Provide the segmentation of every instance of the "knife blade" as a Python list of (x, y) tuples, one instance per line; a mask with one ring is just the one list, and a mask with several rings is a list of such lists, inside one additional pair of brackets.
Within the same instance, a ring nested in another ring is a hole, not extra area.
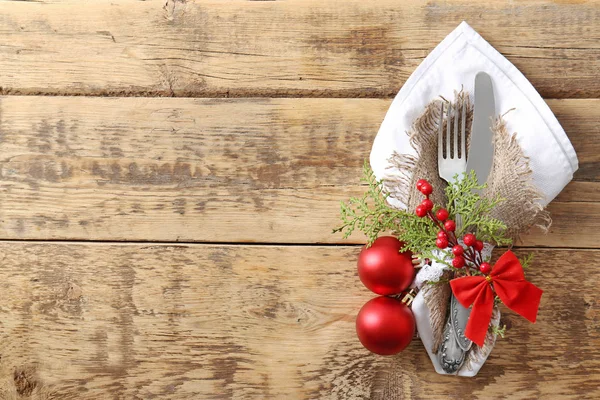
[(477, 176), (478, 183), (481, 185), (486, 183), (492, 167), (494, 153), (494, 149), (492, 125), (495, 114), (495, 103), (493, 86), (491, 78), (486, 72), (478, 72), (475, 78), (474, 101), (474, 111), (470, 143), (467, 159), (467, 174), (473, 169)]

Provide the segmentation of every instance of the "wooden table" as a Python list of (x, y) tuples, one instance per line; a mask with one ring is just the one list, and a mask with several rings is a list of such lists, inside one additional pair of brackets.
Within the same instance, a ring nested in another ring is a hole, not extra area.
[[(0, 2), (0, 356), (0, 399), (376, 399), (424, 398), (600, 399), (600, 66), (600, 3), (596, 1), (524, 1), (292, 0), (286, 1), (150, 0)], [(580, 168), (573, 181), (549, 207), (555, 221), (547, 237), (537, 231), (525, 237), (517, 253), (533, 252), (536, 257), (528, 278), (545, 289), (538, 322), (534, 325), (504, 309), (507, 337), (499, 342), (481, 373), (474, 380), (436, 375), (418, 339), (397, 357), (376, 357), (362, 348), (355, 335), (354, 320), (359, 307), (372, 296), (357, 279), (355, 263), (363, 238), (357, 234), (344, 242), (330, 231), (338, 222), (339, 201), (364, 192), (359, 180), (362, 164), (392, 98), (429, 51), (464, 18), (525, 74), (545, 98), (565, 128), (579, 156)]]

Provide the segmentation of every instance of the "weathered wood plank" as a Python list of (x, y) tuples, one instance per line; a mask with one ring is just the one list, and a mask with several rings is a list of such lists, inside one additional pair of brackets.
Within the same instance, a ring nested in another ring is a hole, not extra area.
[(227, 96), (245, 97), (254, 96), (391, 97), (431, 49), (462, 21), (466, 20), (519, 68), (545, 97), (600, 97), (600, 8), (597, 1), (563, 1), (550, 3), (537, 0), (510, 2), (495, 0), (486, 2), (381, 0), (323, 1), (319, 0), (272, 1), (168, 0), (138, 1), (130, 0), (82, 2), (80, 1), (0, 2), (0, 93), (31, 94), (141, 95), (222, 97)]
[(359, 247), (265, 246), (56, 244), (46, 243), (2, 242), (0, 248), (3, 258), (3, 278), (0, 284), (0, 398), (73, 399), (307, 398), (439, 399), (443, 397), (479, 399), (494, 397), (519, 398), (597, 398), (600, 394), (600, 299), (597, 288), (600, 283), (600, 268), (586, 268), (584, 279), (565, 270), (564, 265), (593, 265), (600, 251), (535, 250), (535, 265), (528, 271), (529, 279), (545, 289), (537, 324), (532, 324), (505, 310), (504, 321), (510, 328), (476, 379), (442, 378), (435, 374), (418, 339), (403, 354), (389, 358), (373, 356), (363, 349), (354, 335), (354, 319), (359, 308), (372, 296), (358, 281), (354, 266)]
[[(359, 181), (362, 163), (369, 153), (371, 144), (390, 100), (360, 99), (172, 99), (8, 96), (0, 99), (0, 237), (14, 239), (51, 239), (239, 242), (243, 241), (304, 243), (339, 242), (341, 237), (329, 234), (338, 221), (339, 201), (364, 191)], [(528, 245), (597, 247), (600, 206), (598, 202), (600, 147), (600, 100), (549, 101), (569, 134), (580, 157), (581, 167), (574, 182), (551, 207), (556, 221), (549, 237), (531, 236), (524, 241)], [(357, 235), (350, 240), (359, 243), (363, 239)]]

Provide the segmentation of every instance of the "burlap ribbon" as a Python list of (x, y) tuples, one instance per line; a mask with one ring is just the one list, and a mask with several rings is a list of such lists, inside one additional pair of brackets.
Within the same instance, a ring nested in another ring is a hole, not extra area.
[(430, 320), (433, 336), (432, 352), (436, 353), (439, 347), (442, 342), (444, 326), (446, 321), (450, 297), (452, 292), (449, 284), (447, 283), (452, 275), (450, 271), (446, 271), (438, 283), (433, 284), (424, 284), (421, 289), (425, 303), (430, 311)]
[[(508, 226), (507, 235), (516, 241), (534, 225), (547, 230), (551, 223), (550, 214), (537, 203), (541, 196), (539, 190), (533, 185), (529, 163), (518, 143), (514, 134), (508, 133), (503, 116), (496, 119), (493, 126), (495, 142), (495, 153), (492, 169), (488, 179), (488, 186), (482, 195), (491, 198), (501, 197), (505, 200), (493, 212), (493, 216), (501, 220)], [(437, 157), (438, 149), (438, 134), (440, 119), (441, 103), (448, 100), (440, 99), (431, 102), (415, 121), (409, 135), (411, 145), (416, 152), (416, 156), (395, 153), (389, 160), (393, 171), (389, 178), (384, 180), (385, 189), (395, 198), (407, 205), (409, 210), (414, 210), (424, 197), (416, 189), (416, 180), (427, 179), (436, 188), (431, 199), (437, 204), (447, 204), (443, 189), (447, 184), (439, 177)], [(432, 329), (434, 333), (434, 352), (441, 342), (451, 290), (446, 282), (433, 285), (424, 285), (424, 299), (430, 311)], [(466, 126), (468, 148), (473, 115), (473, 105), (469, 94), (461, 91), (455, 94), (452, 108), (461, 108), (464, 102), (468, 108)], [(482, 349), (474, 346), (469, 357), (473, 358), (491, 351), (495, 337), (489, 334)], [(447, 120), (445, 115), (442, 122), (445, 131)], [(498, 325), (499, 321), (493, 320), (493, 324)]]

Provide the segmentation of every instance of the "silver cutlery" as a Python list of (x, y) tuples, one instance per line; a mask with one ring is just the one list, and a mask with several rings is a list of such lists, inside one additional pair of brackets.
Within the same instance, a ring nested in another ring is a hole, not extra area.
[[(450, 184), (454, 183), (456, 179), (460, 179), (466, 170), (467, 166), (466, 145), (466, 103), (463, 100), (461, 110), (456, 104), (453, 111), (452, 104), (448, 102), (446, 136), (444, 140), (443, 119), (444, 102), (441, 106), (440, 119), (438, 131), (438, 165), (439, 175)], [(464, 336), (464, 330), (470, 314), (470, 310), (463, 307), (454, 296), (451, 296), (449, 317), (443, 333), (443, 340), (437, 355), (441, 367), (448, 373), (456, 373), (464, 363), (466, 352), (470, 349), (472, 342)], [(460, 216), (456, 215), (456, 222), (460, 226), (461, 221)], [(460, 140), (459, 137), (459, 124), (460, 126)]]
[[(461, 122), (460, 148), (458, 140), (459, 111), (455, 105), (454, 111), (451, 103), (448, 103), (446, 134), (446, 146), (444, 146), (443, 123), (443, 119), (444, 103), (442, 102), (441, 107), (439, 128), (438, 131), (438, 164), (439, 176), (450, 184), (454, 182), (456, 174), (461, 175), (466, 171), (467, 166), (465, 128), (466, 122), (466, 106), (465, 102), (462, 103)], [(454, 133), (452, 136), (452, 124), (454, 128)]]
[(444, 371), (448, 373), (457, 373), (462, 366), (466, 357), (466, 353), (470, 349), (472, 342), (464, 336), (464, 329), (470, 313), (470, 309), (465, 309), (452, 294), (450, 302), (450, 313), (443, 334), (443, 340), (437, 354), (438, 360)]
[(494, 152), (493, 134), (492, 125), (495, 114), (495, 103), (493, 87), (491, 78), (486, 72), (479, 72), (475, 78), (475, 84), (474, 95), (475, 99), (473, 120), (469, 152), (469, 156), (467, 162), (467, 171), (475, 170), (479, 185), (484, 184), (487, 180), (492, 167)]
[[(474, 95), (475, 99), (473, 120), (469, 152), (464, 171), (475, 171), (479, 185), (484, 184), (487, 180), (492, 167), (494, 154), (493, 135), (493, 119), (495, 115), (495, 103), (493, 87), (490, 75), (480, 71), (475, 78), (475, 86)], [(450, 311), (447, 323), (443, 335), (443, 341), (438, 352), (438, 359), (443, 369), (448, 373), (457, 373), (464, 362), (466, 353), (472, 345), (472, 341), (465, 337), (464, 332), (470, 313), (470, 309), (464, 308), (452, 294), (450, 304)], [(452, 168), (458, 169), (458, 163), (450, 165), (442, 156), (441, 149), (443, 145), (442, 135), (440, 126), (438, 149), (438, 166), (440, 170), (440, 176), (450, 183), (454, 181), (444, 177), (449, 175), (448, 171)], [(461, 130), (461, 144), (464, 146), (465, 133), (464, 109)], [(457, 126), (455, 117), (454, 149), (456, 149), (456, 138)], [(448, 127), (449, 127), (452, 119), (448, 115)], [(455, 216), (459, 225), (460, 216)], [(464, 155), (464, 147), (463, 148), (461, 155)], [(448, 134), (446, 140), (450, 141)]]

